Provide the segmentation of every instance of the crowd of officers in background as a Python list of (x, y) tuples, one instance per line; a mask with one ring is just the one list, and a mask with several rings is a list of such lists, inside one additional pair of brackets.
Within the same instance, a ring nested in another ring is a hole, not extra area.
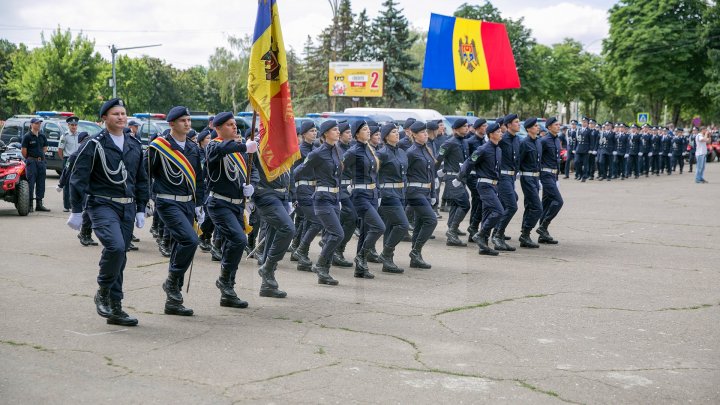
[[(534, 117), (521, 122), (514, 113), (489, 123), (479, 118), (471, 127), (464, 118), (453, 122), (451, 136), (446, 136), (443, 121), (420, 122), (409, 118), (401, 129), (392, 123), (381, 125), (367, 121), (304, 123), (298, 133), (301, 159), (276, 178), (268, 178), (258, 159), (258, 143), (250, 132), (240, 137), (232, 111), (215, 115), (207, 128), (196, 135), (190, 128), (190, 110), (181, 106), (173, 107), (166, 116), (171, 130), (153, 139), (144, 152), (120, 98), (104, 102), (99, 114), (106, 128), (94, 137), (82, 137), (78, 150), (69, 157), (62, 184), (69, 188), (71, 211), (67, 225), (76, 230), (92, 229), (103, 246), (99, 267), (98, 290), (94, 298), (98, 314), (112, 324), (135, 326), (139, 321), (122, 310), (123, 272), (133, 237), (132, 226), (143, 227), (146, 217), (153, 217), (151, 232), (157, 239), (160, 252), (169, 258), (168, 275), (162, 285), (165, 295), (165, 314), (192, 316), (194, 310), (185, 307), (181, 287), (188, 282), (197, 247), (210, 252), (219, 265), (220, 306), (243, 308), (249, 306), (235, 292), (236, 274), (244, 253), (257, 260), (261, 278), (260, 297), (285, 298), (275, 276), (277, 265), (289, 252), (299, 271), (315, 272), (318, 283), (332, 286), (340, 283), (330, 273), (330, 267), (354, 267), (355, 278), (374, 279), (370, 263), (379, 263), (384, 273), (397, 274), (405, 271), (395, 260), (395, 247), (404, 240), (411, 243), (409, 267), (419, 269), (431, 269), (422, 249), (433, 234), (439, 220), (438, 204), (442, 196), (449, 208), (445, 245), (461, 248), (469, 245), (460, 237), (467, 236), (481, 255), (496, 256), (499, 251), (514, 251), (505, 232), (518, 207), (517, 178), (523, 191), (525, 208), (519, 236), (520, 248), (539, 248), (529, 233), (535, 228), (539, 243), (558, 244), (547, 229), (564, 204), (557, 185), (561, 161), (561, 125), (555, 117), (546, 121), (546, 135)], [(346, 260), (346, 251), (354, 233), (358, 236), (353, 261)], [(322, 250), (314, 261), (310, 259), (309, 247), (318, 237)], [(469, 213), (467, 234), (459, 228)], [(520, 139), (521, 125), (529, 135)]]

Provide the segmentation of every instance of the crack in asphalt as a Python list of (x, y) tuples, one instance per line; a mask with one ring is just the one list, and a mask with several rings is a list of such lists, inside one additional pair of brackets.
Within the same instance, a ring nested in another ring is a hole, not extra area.
[(679, 311), (687, 311), (703, 309), (720, 306), (720, 304), (706, 304), (702, 304), (684, 307), (668, 307), (664, 308), (647, 310), (626, 308), (612, 307), (586, 306), (582, 307), (587, 309), (602, 310), (610, 310), (619, 311), (636, 312), (651, 313), (656, 312)]
[(49, 349), (41, 345), (31, 343), (14, 341), (12, 340), (0, 340), (0, 344), (4, 344), (13, 347), (26, 347), (42, 352), (55, 353), (54, 349)]
[(501, 304), (506, 302), (510, 302), (523, 299), (538, 298), (543, 298), (553, 296), (564, 292), (556, 292), (558, 293), (535, 294), (527, 295), (519, 297), (508, 298), (490, 302), (486, 301), (481, 303), (458, 307), (449, 308), (439, 312), (432, 315), (433, 318), (442, 315), (449, 313), (487, 307), (493, 305)]

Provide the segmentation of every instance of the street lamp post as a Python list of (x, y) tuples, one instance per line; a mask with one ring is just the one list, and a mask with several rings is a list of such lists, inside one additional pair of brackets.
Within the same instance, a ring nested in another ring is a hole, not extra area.
[(140, 46), (133, 47), (117, 48), (114, 44), (109, 47), (111, 51), (112, 73), (112, 78), (113, 98), (117, 97), (116, 69), (115, 56), (119, 51), (124, 50), (144, 48), (155, 47), (161, 46), (163, 44), (159, 44)]

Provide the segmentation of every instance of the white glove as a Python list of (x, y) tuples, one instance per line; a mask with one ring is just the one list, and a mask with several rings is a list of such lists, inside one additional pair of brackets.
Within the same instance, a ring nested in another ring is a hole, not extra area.
[(337, 203), (339, 204), (339, 208), (342, 209), (342, 202)]
[(437, 200), (437, 199), (433, 197), (432, 199), (431, 197), (430, 203), (431, 201), (431, 206), (434, 206), (436, 204)]
[(637, 156), (643, 156), (643, 153), (641, 152), (637, 154), (639, 155)]
[(254, 193), (254, 187), (250, 184), (248, 184), (243, 186), (243, 194), (245, 197), (249, 197), (253, 195)]
[(57, 185), (55, 189), (56, 191), (56, 192), (60, 193), (64, 190), (63, 189), (60, 185)]
[(287, 202), (285, 205), (286, 212), (290, 215), (294, 212), (295, 208), (290, 202)]
[(653, 152), (649, 152), (648, 156), (653, 156)]
[(382, 205), (381, 204), (382, 198), (379, 198), (378, 201), (378, 206)]
[(346, 188), (347, 192), (350, 194), (352, 194), (353, 188), (353, 186), (352, 185), (348, 185)]
[(258, 148), (257, 142), (256, 142), (252, 140), (248, 140), (245, 144), (247, 149), (246, 152), (249, 153), (253, 153), (257, 152)]
[(667, 155), (668, 157), (672, 157), (672, 153), (668, 153)]
[(66, 223), (71, 229), (76, 230), (80, 230), (82, 223), (82, 213), (71, 213)]
[(202, 206), (195, 208), (195, 212), (198, 224), (202, 224), (204, 222), (205, 218), (205, 213), (202, 207)]
[(135, 226), (139, 229), (143, 228), (144, 224), (145, 224), (145, 214), (143, 213), (136, 213)]
[(438, 178), (442, 178), (444, 176), (444, 172), (441, 168), (441, 170), (438, 170), (436, 173), (438, 177)]
[(451, 183), (453, 186), (454, 187), (460, 187), (462, 184), (463, 183), (456, 179), (453, 179)]
[(629, 154), (625, 154), (624, 157), (625, 158), (629, 158)]
[(434, 183), (435, 183), (434, 186), (435, 184), (435, 189), (439, 189), (440, 188), (440, 184), (439, 179), (435, 178)]
[(149, 200), (145, 208), (145, 216), (148, 217), (153, 216), (154, 212), (154, 202), (151, 200)]
[(613, 151), (613, 155), (616, 156), (617, 155), (617, 151)]

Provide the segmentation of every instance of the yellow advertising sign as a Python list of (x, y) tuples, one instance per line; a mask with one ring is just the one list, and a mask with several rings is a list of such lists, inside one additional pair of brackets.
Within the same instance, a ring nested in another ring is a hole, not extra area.
[(384, 75), (383, 62), (330, 62), (329, 67), (329, 95), (339, 97), (382, 97), (383, 93)]

